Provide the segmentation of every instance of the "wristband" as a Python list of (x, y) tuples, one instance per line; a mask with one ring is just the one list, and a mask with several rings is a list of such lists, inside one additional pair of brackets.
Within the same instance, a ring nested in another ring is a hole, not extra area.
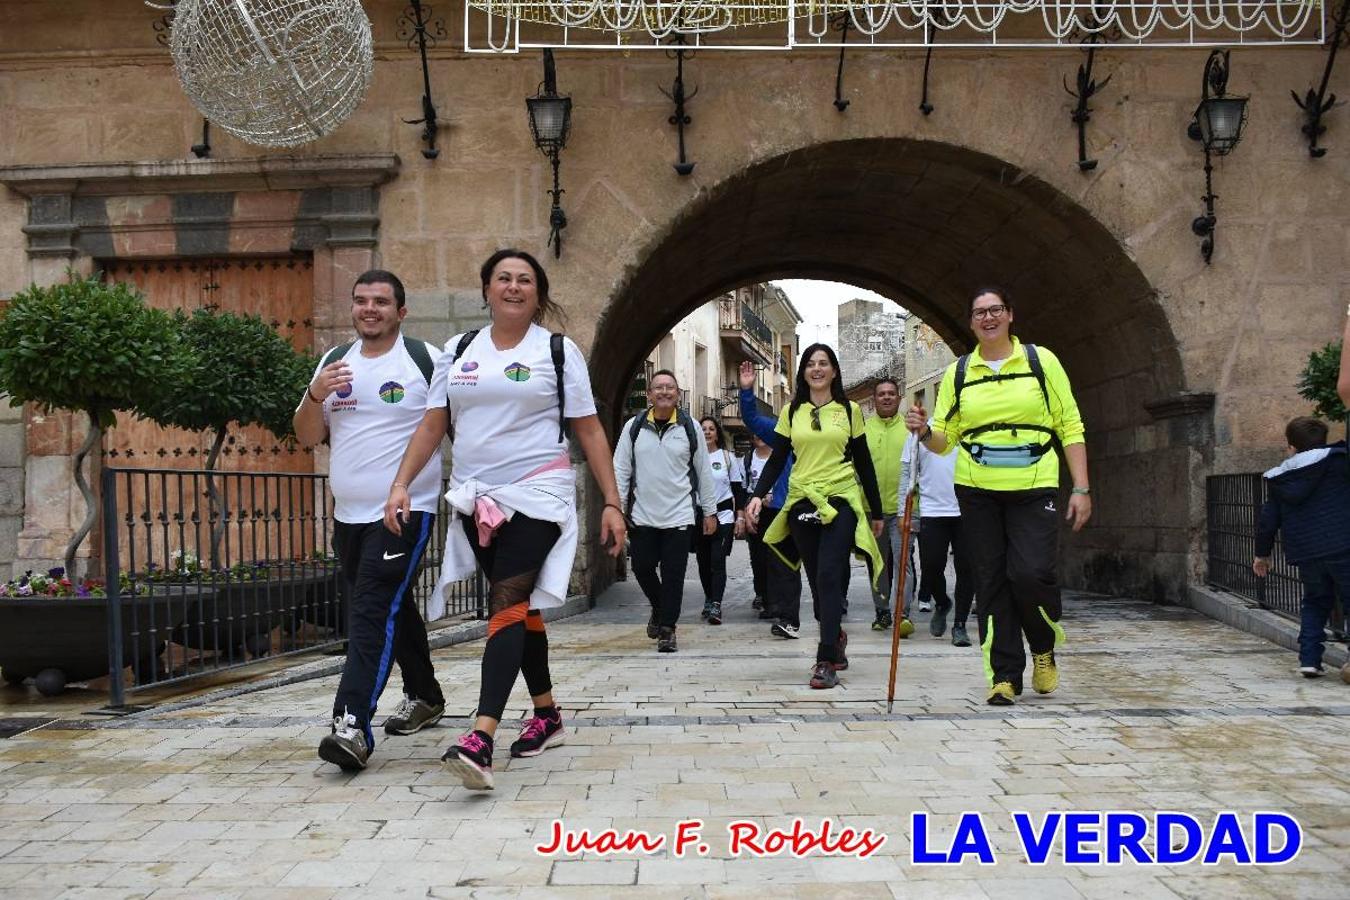
[(619, 505), (612, 503), (605, 503), (603, 508), (611, 508), (619, 512), (622, 517), (623, 513), (623, 509)]
[(1086, 496), (1090, 494), (1090, 487), (1073, 487), (1070, 494)]
[(400, 481), (396, 481), (392, 483), (391, 487), (400, 487), (407, 488), (408, 484)]
[(324, 402), (323, 398), (316, 397), (312, 391), (312, 385), (307, 385), (306, 392), (309, 400), (317, 404), (321, 404)]
[(918, 438), (919, 443), (925, 443), (932, 437), (933, 433), (931, 426), (926, 426), (926, 432)]

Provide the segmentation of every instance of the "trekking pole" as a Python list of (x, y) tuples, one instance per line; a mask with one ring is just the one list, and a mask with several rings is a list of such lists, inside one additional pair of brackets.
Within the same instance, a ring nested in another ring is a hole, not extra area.
[(893, 616), (891, 654), (887, 698), (887, 714), (892, 714), (899, 655), (899, 628), (903, 615), (904, 591), (909, 566), (910, 540), (914, 502), (914, 489), (918, 467), (918, 442), (912, 434), (909, 439), (911, 461), (908, 480), (903, 497), (904, 508), (900, 531), (901, 550), (897, 569), (895, 598), (893, 608), (897, 614)]

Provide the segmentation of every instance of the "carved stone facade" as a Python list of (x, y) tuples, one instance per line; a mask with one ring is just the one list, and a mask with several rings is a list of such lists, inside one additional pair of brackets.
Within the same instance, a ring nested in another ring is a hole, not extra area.
[[(438, 160), (422, 158), (419, 127), (421, 65), (394, 34), (403, 2), (367, 1), (378, 45), (375, 86), (355, 117), (335, 134), (295, 155), (266, 154), (218, 136), (209, 163), (188, 159), (202, 124), (177, 87), (167, 52), (154, 41), (153, 11), (133, 5), (71, 0), (54, 26), (51, 3), (6, 4), (0, 19), (0, 155), (8, 188), (0, 192), (0, 297), (111, 252), (234, 252), (241, 215), (252, 235), (286, 249), (308, 240), (316, 262), (316, 317), (326, 316), (325, 345), (344, 329), (350, 278), (371, 260), (399, 272), (411, 288), (412, 330), (431, 340), (483, 319), (477, 266), (497, 246), (518, 245), (544, 258), (570, 334), (587, 350), (603, 419), (611, 429), (621, 414), (630, 377), (663, 334), (695, 307), (738, 286), (779, 278), (823, 278), (874, 290), (912, 311), (954, 348), (967, 348), (966, 293), (980, 282), (1002, 283), (1017, 297), (1018, 333), (1057, 352), (1070, 372), (1087, 424), (1096, 511), (1091, 527), (1065, 541), (1064, 572), (1071, 583), (1168, 599), (1203, 568), (1205, 474), (1262, 469), (1279, 456), (1282, 422), (1307, 408), (1293, 388), (1308, 351), (1334, 336), (1350, 294), (1350, 123), (1339, 109), (1328, 114), (1327, 157), (1311, 161), (1289, 93), (1320, 78), (1326, 52), (1316, 47), (1236, 49), (1230, 90), (1251, 95), (1251, 117), (1242, 144), (1215, 167), (1219, 223), (1213, 264), (1205, 266), (1190, 228), (1203, 192), (1202, 153), (1185, 135), (1199, 92), (1204, 53), (1191, 50), (1101, 50), (1095, 65), (1113, 80), (1096, 99), (1087, 137), (1096, 170), (1078, 170), (1076, 130), (1060, 82), (1081, 62), (1081, 50), (936, 51), (927, 116), (919, 112), (922, 54), (860, 51), (850, 55), (846, 114), (832, 105), (837, 55), (827, 52), (701, 54), (685, 63), (685, 81), (700, 92), (688, 103), (690, 176), (674, 174), (675, 136), (665, 95), (674, 65), (661, 54), (559, 53), (558, 88), (574, 97), (574, 125), (561, 168), (568, 221), (560, 260), (547, 251), (550, 171), (530, 140), (523, 103), (542, 77), (538, 56), (464, 55), (457, 20), (431, 61), (433, 93), (444, 123)], [(0, 557), (14, 559), (19, 503), (12, 474), (27, 464), (27, 531), (38, 534), (37, 494), (54, 488), (13, 417), (0, 423)], [(296, 183), (270, 174), (272, 166), (302, 172), (335, 160), (388, 160), (360, 183)], [(600, 587), (608, 570), (588, 542), (578, 585)], [(71, 172), (105, 170), (98, 188)]]

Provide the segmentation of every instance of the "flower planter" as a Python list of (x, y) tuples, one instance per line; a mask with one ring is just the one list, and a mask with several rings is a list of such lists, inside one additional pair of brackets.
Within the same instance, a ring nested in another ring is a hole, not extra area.
[[(108, 643), (108, 598), (0, 597), (0, 668), (7, 683), (19, 683), (29, 677), (45, 676), (38, 681), (39, 690), (48, 695), (59, 694), (67, 682), (85, 681), (109, 674)], [(141, 678), (147, 678), (165, 645), (164, 640), (142, 639), (140, 656), (131, 653), (134, 622), (148, 622), (153, 604), (163, 605), (165, 597), (124, 597), (121, 602), (122, 636), (125, 664), (134, 666)]]
[(332, 622), (333, 612), (324, 613), (317, 602), (332, 603), (330, 594), (335, 591), (336, 577), (332, 571), (308, 574), (290, 574), (250, 581), (223, 581), (214, 583), (214, 593), (203, 595), (188, 603), (183, 614), (177, 618), (170, 640), (189, 648), (242, 662), (244, 652), (253, 657), (264, 656), (271, 652), (271, 632), (280, 626), (289, 626), (293, 632), (296, 621)]

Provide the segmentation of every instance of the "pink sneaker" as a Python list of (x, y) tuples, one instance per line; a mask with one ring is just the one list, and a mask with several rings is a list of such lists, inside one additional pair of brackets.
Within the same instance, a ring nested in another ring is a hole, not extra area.
[(526, 722), (519, 737), (510, 747), (510, 755), (517, 758), (537, 756), (550, 747), (561, 745), (565, 742), (565, 732), (561, 720), (560, 709), (555, 707), (551, 717), (543, 717), (536, 715)]
[(494, 783), (492, 769), (492, 742), (477, 731), (470, 731), (464, 735), (446, 751), (442, 758), (443, 767), (448, 771), (460, 777), (464, 787), (473, 790), (494, 790)]

